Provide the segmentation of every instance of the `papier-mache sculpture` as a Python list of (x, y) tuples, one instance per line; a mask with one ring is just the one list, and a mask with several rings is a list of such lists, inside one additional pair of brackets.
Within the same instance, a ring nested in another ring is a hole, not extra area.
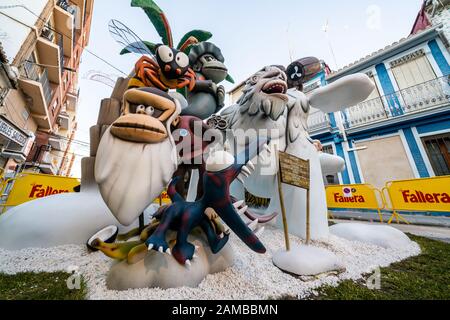
[(170, 180), (178, 165), (175, 142), (172, 135), (172, 126), (176, 120), (181, 110), (179, 102), (171, 97), (167, 93), (155, 88), (128, 89), (124, 96), (123, 115), (112, 124), (110, 128), (106, 130), (100, 143), (95, 164), (95, 177), (105, 202), (119, 222), (125, 225), (131, 225), (139, 216), (160, 194)]
[[(287, 77), (283, 69), (277, 66), (268, 66), (259, 71), (246, 82), (242, 95), (237, 104), (223, 110), (220, 115), (228, 121), (230, 131), (240, 133), (236, 138), (241, 143), (246, 139), (238, 138), (251, 130), (266, 130), (271, 140), (270, 148), (285, 152), (311, 162), (311, 229), (311, 239), (327, 238), (328, 234), (327, 207), (320, 157), (319, 153), (308, 133), (308, 114), (311, 107), (319, 109), (326, 113), (342, 110), (346, 107), (354, 105), (366, 99), (374, 89), (374, 85), (365, 74), (357, 74), (345, 77), (327, 86), (317, 89), (309, 96), (294, 88), (288, 90)], [(232, 194), (238, 198), (243, 199), (246, 191), (256, 196), (270, 199), (270, 205), (267, 212), (280, 211), (277, 184), (277, 177), (276, 152), (268, 153), (266, 162), (256, 164), (256, 173), (249, 177), (241, 177), (241, 183), (236, 182), (232, 187)], [(285, 203), (289, 228), (289, 232), (304, 238), (306, 237), (306, 191), (290, 186), (284, 185), (283, 190), (286, 199)]]
[(201, 42), (190, 49), (189, 55), (190, 63), (196, 75), (197, 79), (196, 84), (192, 91), (187, 93), (187, 97), (189, 106), (182, 111), (182, 115), (190, 115), (195, 116), (201, 119), (205, 119), (217, 112), (224, 106), (225, 94), (225, 88), (220, 83), (225, 80), (234, 83), (234, 81), (229, 74), (225, 63), (225, 59), (221, 51), (217, 46), (210, 42)]

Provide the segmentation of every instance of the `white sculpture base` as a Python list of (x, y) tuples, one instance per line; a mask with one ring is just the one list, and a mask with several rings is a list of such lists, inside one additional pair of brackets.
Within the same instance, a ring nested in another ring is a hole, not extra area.
[[(20, 250), (26, 248), (47, 248), (70, 244), (85, 244), (90, 237), (104, 227), (111, 225), (121, 226), (104, 203), (96, 186), (92, 186), (79, 193), (70, 193), (55, 195), (28, 202), (11, 209), (0, 217), (0, 247), (9, 250)], [(125, 232), (128, 228), (119, 230)]]
[(198, 257), (192, 260), (189, 268), (180, 264), (171, 256), (154, 251), (148, 252), (144, 259), (135, 264), (130, 264), (126, 261), (119, 262), (112, 267), (107, 277), (106, 282), (108, 289), (121, 291), (130, 289), (153, 288), (167, 289), (172, 288), (189, 287), (196, 288), (210, 274), (222, 272), (234, 265), (234, 253), (229, 243), (217, 254), (213, 254), (208, 245), (202, 236), (199, 237), (190, 235), (189, 242), (199, 247), (199, 250), (195, 253)]
[(410, 246), (412, 242), (405, 233), (393, 227), (385, 225), (373, 225), (358, 223), (341, 223), (330, 227), (330, 233), (338, 237), (351, 241), (356, 241), (374, 245), (385, 248), (400, 248)]
[(320, 248), (304, 245), (292, 247), (290, 251), (278, 251), (273, 256), (273, 264), (283, 271), (296, 275), (303, 276), (313, 276), (330, 272), (344, 269), (343, 265), (340, 264), (335, 254), (327, 250)]

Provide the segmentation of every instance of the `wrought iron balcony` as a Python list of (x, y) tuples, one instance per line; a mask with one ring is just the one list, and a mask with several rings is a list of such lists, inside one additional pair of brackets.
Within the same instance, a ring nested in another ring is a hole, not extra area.
[(416, 113), (445, 105), (450, 103), (450, 76), (437, 78), (427, 82), (416, 85), (388, 95), (363, 102), (342, 112), (345, 128), (354, 128), (405, 115)]

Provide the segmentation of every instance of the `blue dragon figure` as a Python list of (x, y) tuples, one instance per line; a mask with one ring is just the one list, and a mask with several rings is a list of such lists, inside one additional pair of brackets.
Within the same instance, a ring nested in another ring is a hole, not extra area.
[[(187, 202), (176, 190), (176, 186), (181, 177), (175, 177), (168, 186), (168, 194), (172, 202), (169, 206), (161, 208), (154, 218), (160, 220), (160, 224), (146, 242), (149, 251), (153, 250), (170, 254), (182, 265), (189, 265), (194, 256), (196, 249), (194, 245), (188, 242), (188, 236), (193, 229), (200, 227), (205, 234), (212, 252), (216, 254), (225, 246), (229, 238), (229, 232), (218, 236), (205, 213), (207, 209), (212, 209), (247, 246), (255, 252), (263, 254), (266, 250), (263, 244), (240, 217), (248, 208), (238, 209), (241, 203), (233, 203), (234, 199), (230, 196), (229, 189), (230, 185), (238, 176), (242, 172), (248, 172), (253, 165), (250, 160), (259, 155), (262, 150), (267, 150), (268, 138), (263, 137), (252, 143), (247, 144), (243, 151), (234, 156), (223, 151), (220, 164), (207, 162), (205, 172), (203, 176), (203, 195), (197, 202)], [(170, 230), (177, 232), (176, 243), (171, 251), (166, 240), (166, 233)]]

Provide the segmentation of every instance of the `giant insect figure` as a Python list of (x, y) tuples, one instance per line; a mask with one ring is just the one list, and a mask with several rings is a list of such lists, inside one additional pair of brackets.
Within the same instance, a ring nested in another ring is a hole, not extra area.
[(155, 27), (162, 39), (162, 44), (157, 44), (147, 41), (143, 41), (135, 33), (122, 23), (116, 20), (111, 20), (109, 25), (110, 33), (117, 42), (125, 46), (120, 54), (135, 53), (142, 55), (135, 66), (135, 76), (130, 80), (129, 87), (156, 87), (162, 90), (167, 91), (171, 89), (182, 89), (186, 87), (191, 91), (194, 87), (196, 82), (196, 77), (195, 73), (189, 66), (189, 59), (187, 55), (191, 46), (200, 42), (205, 41), (211, 37), (211, 33), (200, 30), (194, 30), (187, 33), (181, 40), (176, 49), (174, 46), (171, 28), (164, 13), (154, 1), (150, 0), (133, 0), (130, 6), (142, 8)]

